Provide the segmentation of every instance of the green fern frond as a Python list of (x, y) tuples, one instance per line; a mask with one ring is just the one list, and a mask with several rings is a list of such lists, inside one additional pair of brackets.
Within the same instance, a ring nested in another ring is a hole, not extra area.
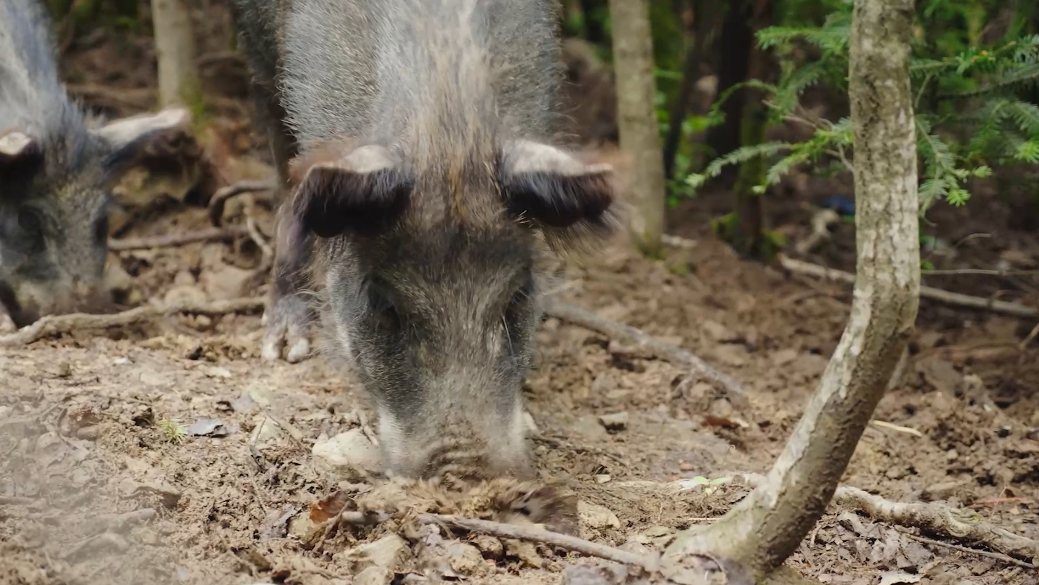
[(1039, 136), (1039, 106), (1029, 103), (1021, 101), (1013, 101), (1007, 103), (1005, 108), (1007, 113), (1017, 124), (1019, 129), (1025, 133), (1034, 136)]
[(758, 157), (768, 157), (789, 149), (791, 145), (785, 142), (767, 142), (756, 145), (741, 147), (720, 158), (713, 160), (701, 174), (692, 174), (686, 180), (687, 184), (694, 189), (701, 187), (708, 179), (719, 176), (725, 166), (740, 164)]
[(1015, 155), (1015, 159), (1028, 163), (1039, 163), (1039, 140), (1034, 139), (1023, 143), (1019, 146)]

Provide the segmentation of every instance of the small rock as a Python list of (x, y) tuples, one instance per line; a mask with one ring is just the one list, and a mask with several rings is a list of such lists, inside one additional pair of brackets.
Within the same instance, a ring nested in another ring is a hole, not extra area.
[(702, 323), (701, 327), (704, 333), (712, 340), (716, 342), (723, 343), (734, 341), (739, 338), (728, 327), (716, 322), (708, 320)]
[(695, 467), (694, 464), (687, 462), (680, 462), (679, 466), (679, 470), (683, 472), (689, 472), (694, 471)]
[(456, 542), (449, 545), (447, 549), (450, 567), (455, 572), (460, 575), (468, 576), (475, 575), (484, 570), (486, 567), (482, 554), (475, 546), (459, 542)]
[(190, 270), (180, 270), (175, 276), (173, 282), (173, 286), (193, 286), (197, 284), (197, 280)]
[(252, 277), (252, 271), (238, 268), (230, 265), (222, 264), (210, 270), (203, 271), (200, 278), (200, 284), (207, 294), (214, 300), (228, 300), (240, 297), (246, 293), (245, 289)]
[(349, 561), (353, 563), (355, 569), (364, 569), (375, 567), (388, 571), (392, 574), (401, 569), (410, 556), (410, 551), (407, 541), (395, 534), (391, 534), (371, 543), (360, 546), (346, 553)]
[(783, 366), (792, 362), (798, 358), (798, 351), (788, 348), (775, 352), (772, 356), (772, 363), (776, 366)]
[(106, 291), (114, 293), (126, 293), (133, 287), (133, 279), (126, 271), (119, 262), (107, 262), (105, 268), (103, 279), (103, 286)]
[(312, 454), (317, 464), (333, 471), (346, 474), (351, 477), (356, 476), (358, 471), (369, 472), (377, 471), (381, 465), (381, 455), (379, 450), (360, 429), (356, 428), (335, 436), (326, 441), (316, 443), (312, 450)]
[(232, 373), (228, 369), (220, 367), (212, 367), (208, 368), (204, 371), (204, 375), (211, 378), (218, 378), (227, 379), (232, 378)]
[(969, 488), (976, 480), (968, 478), (961, 480), (941, 483), (929, 485), (923, 488), (921, 495), (921, 500), (928, 501), (947, 500), (958, 492)]
[(353, 578), (352, 585), (390, 585), (394, 577), (394, 573), (384, 568), (375, 566), (370, 566), (359, 573)]
[(532, 542), (521, 541), (513, 539), (505, 539), (504, 543), (506, 556), (515, 557), (527, 565), (534, 568), (542, 568), (544, 561), (537, 551), (535, 546)]
[(620, 431), (626, 429), (629, 421), (629, 415), (626, 411), (618, 413), (600, 416), (599, 421), (602, 426), (609, 431)]
[(287, 533), (291, 536), (301, 541), (305, 541), (316, 525), (310, 518), (309, 511), (305, 510), (295, 515), (288, 520), (287, 527)]
[(498, 538), (489, 535), (479, 534), (472, 537), (470, 541), (482, 554), (484, 558), (495, 559), (500, 559), (504, 553), (504, 547), (502, 543)]
[(261, 449), (265, 447), (269, 442), (281, 434), (281, 430), (279, 426), (268, 418), (265, 414), (259, 414), (253, 418), (253, 430), (250, 436), (250, 443)]
[(615, 514), (607, 508), (599, 505), (583, 501), (578, 501), (578, 514), (582, 527), (593, 529), (616, 528), (620, 528), (621, 525), (619, 520)]
[(139, 375), (139, 379), (143, 385), (158, 387), (164, 387), (170, 385), (171, 383), (170, 379), (156, 372), (149, 370), (142, 370)]
[(101, 430), (100, 425), (91, 425), (80, 428), (76, 432), (76, 437), (83, 440), (95, 441), (99, 438)]
[(612, 479), (611, 475), (607, 474), (598, 474), (594, 476), (596, 483), (601, 484), (609, 483)]
[(596, 416), (586, 415), (577, 419), (571, 427), (574, 433), (586, 440), (591, 441), (606, 439), (608, 435)]
[(222, 437), (229, 434), (229, 430), (220, 419), (212, 418), (205, 418), (194, 422), (188, 429), (188, 434), (192, 436), (205, 436)]
[(747, 361), (747, 353), (746, 348), (741, 345), (722, 345), (714, 348), (713, 352), (717, 359), (727, 365), (737, 367), (745, 365)]
[(206, 294), (194, 284), (189, 286), (176, 286), (169, 288), (163, 298), (164, 302), (167, 304), (182, 302), (204, 303), (207, 299)]

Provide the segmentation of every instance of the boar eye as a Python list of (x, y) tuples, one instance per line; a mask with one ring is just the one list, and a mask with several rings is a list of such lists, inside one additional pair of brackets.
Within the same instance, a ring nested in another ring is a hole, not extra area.
[(378, 287), (374, 285), (368, 285), (368, 310), (379, 320), (381, 324), (389, 328), (396, 329), (399, 325), (399, 316), (396, 308), (385, 293)]
[(37, 251), (42, 244), (43, 236), (43, 219), (39, 211), (27, 206), (19, 209), (17, 216), (17, 227), (18, 239), (26, 251)]
[(109, 230), (109, 222), (107, 217), (103, 217), (95, 223), (94, 230), (95, 230), (94, 234), (95, 240), (99, 243), (105, 243), (107, 239)]
[(529, 302), (533, 293), (533, 284), (529, 280), (514, 291), (505, 310), (504, 319), (507, 324), (517, 323), (521, 318), (525, 304)]

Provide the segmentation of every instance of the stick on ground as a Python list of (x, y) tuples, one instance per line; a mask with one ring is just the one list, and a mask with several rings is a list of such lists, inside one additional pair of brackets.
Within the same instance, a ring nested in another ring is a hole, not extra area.
[(136, 238), (115, 239), (109, 240), (109, 249), (113, 251), (124, 251), (178, 246), (207, 241), (226, 240), (232, 240), (236, 238), (250, 236), (249, 230), (245, 227), (236, 226), (223, 228), (211, 228), (190, 232), (165, 234), (159, 236)]
[[(642, 568), (648, 571), (655, 571), (657, 564), (656, 557), (633, 553), (568, 535), (540, 529), (491, 521), (463, 518), (457, 516), (425, 513), (416, 515), (415, 519), (422, 524), (435, 524), (466, 531), (545, 544), (594, 557), (613, 561)], [(391, 519), (390, 515), (382, 512), (342, 512), (339, 516), (341, 522), (349, 524), (378, 524)]]
[(275, 186), (274, 181), (264, 180), (254, 180), (250, 181), (242, 181), (219, 189), (211, 198), (208, 207), (208, 212), (212, 225), (219, 227), (221, 225), (224, 208), (228, 200), (238, 195), (273, 190)]
[(264, 299), (247, 297), (223, 301), (205, 302), (181, 302), (157, 306), (144, 306), (113, 314), (87, 314), (79, 313), (63, 315), (47, 316), (11, 334), (0, 337), (0, 347), (14, 347), (26, 345), (43, 338), (62, 333), (88, 329), (99, 329), (130, 325), (177, 313), (191, 313), (213, 315), (262, 310), (264, 306)]
[[(1039, 308), (1025, 306), (1018, 303), (975, 297), (926, 286), (920, 286), (920, 297), (954, 306), (990, 311), (1017, 317), (1032, 318), (1039, 316)], [(781, 255), (778, 259), (784, 268), (792, 272), (845, 283), (854, 284), (856, 276), (850, 273), (794, 259)]]
[(688, 369), (721, 386), (729, 393), (734, 403), (738, 401), (742, 405), (747, 405), (747, 394), (738, 381), (709, 365), (700, 358), (681, 348), (655, 338), (636, 328), (609, 320), (579, 306), (559, 301), (547, 301), (545, 308), (545, 315), (597, 332), (610, 338), (619, 340), (635, 345), (637, 349), (668, 361), (677, 366)]

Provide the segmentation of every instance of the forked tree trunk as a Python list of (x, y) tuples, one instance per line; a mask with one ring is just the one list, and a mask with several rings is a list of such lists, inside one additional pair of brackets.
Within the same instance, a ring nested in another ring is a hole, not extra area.
[(648, 0), (610, 0), (617, 99), (618, 126), (621, 149), (631, 157), (631, 186), (633, 201), (632, 233), (643, 252), (652, 256), (659, 256), (665, 215), (666, 187), (658, 126), (654, 105), (655, 89), (653, 51)]
[(191, 20), (184, 0), (151, 0), (153, 25), (158, 65), (158, 81), (160, 101), (163, 107), (174, 105), (193, 106), (201, 96), (195, 64), (196, 52)]
[(743, 562), (761, 577), (781, 564), (822, 516), (866, 426), (886, 388), (914, 325), (918, 306), (919, 274), (917, 164), (909, 73), (909, 48), (913, 0), (855, 0), (850, 53), (850, 100), (855, 139), (854, 165), (857, 206), (857, 274), (853, 304), (846, 330), (800, 422), (765, 481), (720, 521), (701, 531), (687, 530), (665, 551), (666, 572), (674, 572), (691, 553), (704, 551)]

